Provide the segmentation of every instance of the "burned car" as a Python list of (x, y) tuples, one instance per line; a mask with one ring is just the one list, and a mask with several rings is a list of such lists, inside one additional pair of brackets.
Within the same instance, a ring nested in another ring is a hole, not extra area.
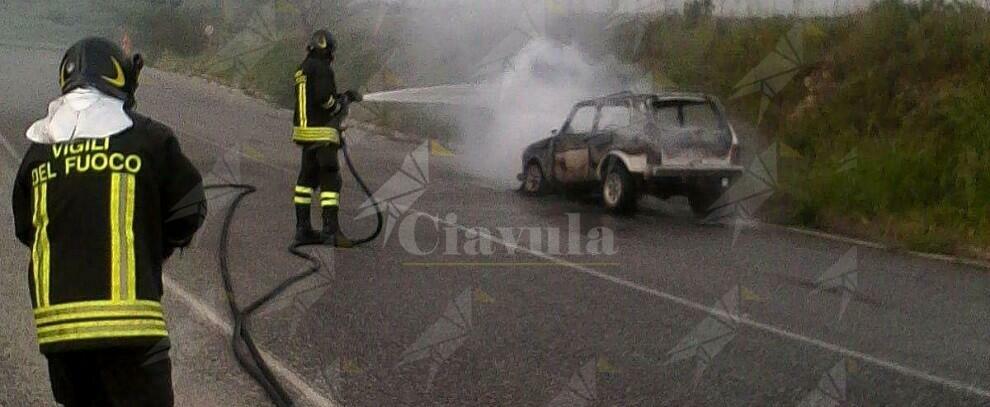
[(560, 130), (554, 130), (549, 138), (536, 142), (525, 149), (522, 159), (523, 172), (518, 176), (523, 193), (534, 195), (555, 191), (576, 194), (600, 191), (602, 204), (608, 209), (617, 212), (631, 212), (645, 193), (665, 199), (675, 196), (686, 196), (694, 213), (703, 216), (744, 169), (739, 164), (739, 145), (738, 138), (717, 98), (705, 94), (687, 93), (637, 94), (625, 92), (577, 103)]

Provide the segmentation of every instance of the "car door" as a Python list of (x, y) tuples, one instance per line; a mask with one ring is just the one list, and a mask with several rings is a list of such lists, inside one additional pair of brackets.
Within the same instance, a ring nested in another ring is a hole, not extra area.
[(595, 104), (582, 104), (575, 107), (565, 125), (555, 140), (553, 156), (554, 162), (554, 177), (560, 182), (566, 184), (585, 182), (589, 180), (592, 173), (588, 145), (589, 137), (593, 135), (597, 118), (598, 108)]
[(589, 150), (590, 160), (593, 167), (597, 168), (597, 165), (606, 154), (611, 150), (616, 137), (618, 133), (628, 129), (632, 123), (632, 112), (630, 102), (624, 100), (607, 103), (601, 106), (599, 111), (594, 133), (588, 137), (587, 142)]

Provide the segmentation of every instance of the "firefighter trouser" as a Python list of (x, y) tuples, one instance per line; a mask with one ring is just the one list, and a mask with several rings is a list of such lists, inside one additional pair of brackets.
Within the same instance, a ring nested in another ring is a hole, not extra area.
[(55, 400), (66, 407), (89, 406), (113, 407), (122, 406), (169, 407), (173, 406), (173, 392), (171, 376), (171, 365), (168, 353), (169, 347), (166, 342), (150, 347), (128, 347), (62, 352), (46, 354), (52, 388)]
[(304, 206), (308, 210), (313, 200), (314, 192), (319, 189), (319, 202), (323, 210), (324, 220), (329, 216), (336, 217), (339, 206), (339, 194), (342, 184), (338, 155), (338, 145), (329, 143), (303, 145), (300, 171), (295, 191), (294, 202), (298, 210)]

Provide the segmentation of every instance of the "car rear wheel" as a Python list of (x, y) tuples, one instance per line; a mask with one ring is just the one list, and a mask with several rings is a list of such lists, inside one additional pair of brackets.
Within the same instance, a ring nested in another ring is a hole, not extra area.
[(635, 181), (624, 165), (618, 163), (610, 165), (602, 184), (602, 200), (605, 208), (612, 212), (623, 213), (629, 213), (635, 211), (637, 202), (639, 198)]
[(538, 163), (533, 162), (528, 165), (527, 166), (524, 179), (523, 178), (522, 190), (526, 195), (536, 196), (544, 194), (547, 188), (547, 182), (542, 169)]

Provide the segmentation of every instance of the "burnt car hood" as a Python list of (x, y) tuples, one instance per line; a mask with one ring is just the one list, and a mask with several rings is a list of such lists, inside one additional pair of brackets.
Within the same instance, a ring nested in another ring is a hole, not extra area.
[(549, 146), (550, 142), (552, 138), (546, 138), (541, 140), (540, 140), (529, 145), (524, 151), (524, 156), (533, 153), (540, 151), (546, 150)]

